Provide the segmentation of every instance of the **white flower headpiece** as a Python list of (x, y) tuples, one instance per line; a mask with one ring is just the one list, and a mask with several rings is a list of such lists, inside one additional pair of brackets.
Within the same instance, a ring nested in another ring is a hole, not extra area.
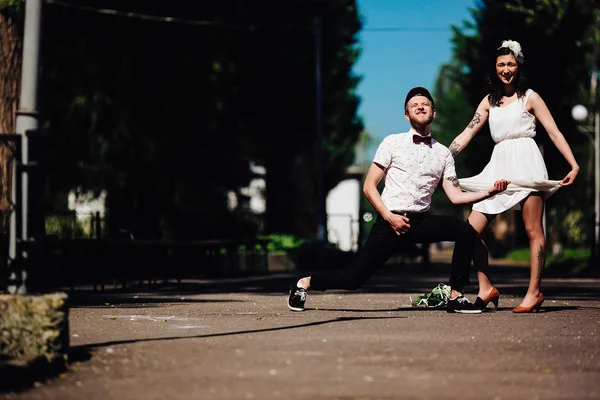
[(520, 63), (524, 63), (524, 58), (523, 54), (521, 50), (521, 46), (517, 41), (509, 40), (505, 40), (498, 49), (505, 48), (505, 47), (510, 49), (516, 58)]

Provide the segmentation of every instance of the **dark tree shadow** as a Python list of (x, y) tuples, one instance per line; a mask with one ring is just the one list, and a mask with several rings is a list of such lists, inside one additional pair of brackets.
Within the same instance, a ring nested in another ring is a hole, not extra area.
[(155, 338), (122, 340), (104, 342), (75, 346), (72, 349), (76, 351), (89, 351), (96, 348), (126, 344), (140, 343), (145, 342), (168, 341), (202, 338), (222, 337), (227, 336), (239, 335), (295, 329), (334, 323), (361, 320), (390, 319), (402, 319), (408, 317), (400, 316), (375, 316), (371, 317), (338, 317), (334, 319), (319, 321), (296, 325), (268, 328), (249, 330), (235, 331), (218, 333), (187, 336), (176, 336)]

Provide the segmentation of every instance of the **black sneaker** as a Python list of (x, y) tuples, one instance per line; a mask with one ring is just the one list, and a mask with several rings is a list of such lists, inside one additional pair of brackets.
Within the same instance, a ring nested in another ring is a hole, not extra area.
[(455, 298), (448, 300), (447, 309), (447, 313), (458, 313), (473, 314), (477, 314), (482, 312), (482, 310), (473, 305), (468, 299), (463, 296), (459, 296)]
[(288, 308), (293, 311), (304, 311), (304, 305), (308, 294), (307, 290), (301, 287), (298, 287), (294, 284), (290, 285), (290, 289), (288, 301)]

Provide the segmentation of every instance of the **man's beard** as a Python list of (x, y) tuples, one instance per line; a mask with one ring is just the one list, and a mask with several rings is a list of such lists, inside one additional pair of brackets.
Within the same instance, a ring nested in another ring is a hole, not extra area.
[(433, 119), (433, 115), (430, 115), (427, 119), (423, 120), (418, 120), (411, 117), (409, 117), (409, 119), (411, 126), (416, 127), (420, 127), (418, 128), (424, 127), (432, 123)]

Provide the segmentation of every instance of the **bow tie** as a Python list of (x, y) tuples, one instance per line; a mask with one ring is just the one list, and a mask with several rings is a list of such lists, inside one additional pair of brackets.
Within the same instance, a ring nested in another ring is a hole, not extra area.
[(421, 143), (425, 143), (426, 145), (431, 146), (432, 144), (432, 137), (430, 136), (425, 136), (425, 137), (415, 134), (413, 136), (413, 143), (417, 144)]

